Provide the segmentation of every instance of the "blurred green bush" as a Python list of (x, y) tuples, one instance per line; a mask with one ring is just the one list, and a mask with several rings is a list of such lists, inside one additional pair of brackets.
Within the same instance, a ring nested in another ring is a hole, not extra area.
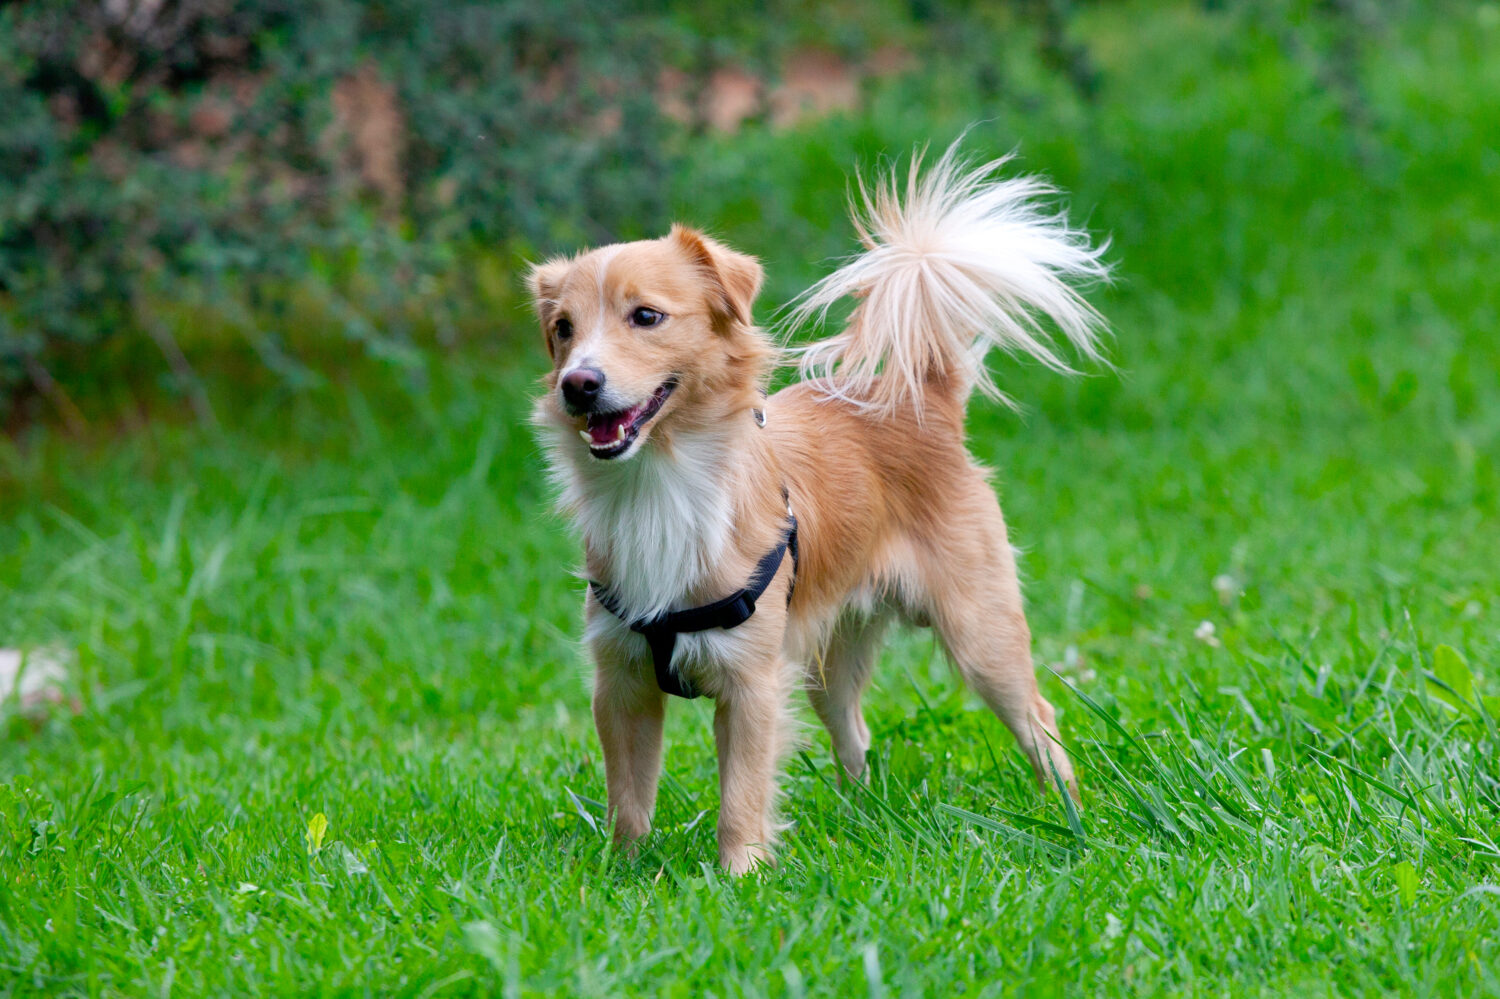
[[(22, 397), (43, 395), (64, 418), (125, 385), (161, 377), (196, 400), (190, 356), (223, 349), (254, 353), (258, 367), (293, 382), (309, 379), (351, 350), (417, 364), (417, 345), (491, 330), (517, 290), (510, 270), (524, 253), (655, 233), (666, 224), (674, 193), (715, 189), (714, 205), (757, 215), (777, 234), (801, 233), (831, 248), (793, 192), (764, 190), (708, 132), (764, 120), (783, 126), (796, 118), (798, 93), (828, 112), (882, 73), (948, 80), (956, 101), (926, 94), (914, 114), (946, 125), (936, 142), (994, 109), (1056, 93), (1085, 103), (1099, 87), (1099, 72), (1069, 31), (1072, 5), (1062, 0), (995, 5), (959, 0), (890, 0), (802, 5), (789, 0), (674, 2), (504, 0), (434, 4), (418, 0), (39, 0), (0, 6), (0, 425)], [(1004, 54), (1023, 49), (1042, 84), (1016, 88)], [(1314, 0), (1244, 0), (1248, 11), (1323, 8)], [(769, 91), (797, 50), (814, 54), (780, 91)], [(841, 208), (835, 198), (811, 217), (823, 220)]]
[[(998, 46), (999, 22), (980, 5), (933, 0), (803, 5), (786, 0), (653, 3), (509, 0), (433, 4), (418, 0), (93, 0), (0, 5), (0, 423), (19, 394), (42, 392), (65, 417), (118, 382), (166, 376), (191, 391), (190, 357), (208, 345), (250, 347), (267, 368), (293, 380), (313, 376), (308, 355), (340, 351), (338, 344), (299, 342), (301, 328), (335, 328), (376, 356), (410, 360), (423, 337), (452, 341), (471, 317), (504, 302), (515, 282), (493, 265), (497, 246), (503, 254), (643, 235), (665, 224), (671, 177), (696, 137), (746, 118), (794, 117), (795, 108), (773, 106), (763, 85), (781, 71), (786, 52), (811, 45), (837, 68), (889, 44), (893, 67), (936, 56), (984, 66)], [(1019, 5), (1058, 68), (1089, 85), (1087, 61), (1065, 42), (1057, 1)], [(490, 266), (468, 266), (477, 247), (487, 248)]]
[[(609, 233), (653, 213), (651, 178), (662, 168), (659, 148), (650, 136), (649, 46), (620, 43), (609, 12), (586, 2), (426, 4), (418, 0), (360, 3), (349, 0), (199, 0), (105, 3), (25, 4), (0, 8), (0, 290), (0, 398), (25, 380), (47, 385), (54, 371), (74, 373), (116, 342), (154, 339), (181, 374), (182, 358), (162, 309), (208, 305), (274, 366), (297, 373), (276, 321), (296, 295), (306, 297), (371, 350), (399, 353), (411, 338), (420, 300), (424, 323), (441, 328), (447, 319), (434, 285), (444, 282), (452, 248), (467, 241), (550, 240), (571, 226)], [(626, 37), (639, 40), (646, 27), (627, 22)], [(597, 119), (606, 106), (615, 117), (602, 128)]]

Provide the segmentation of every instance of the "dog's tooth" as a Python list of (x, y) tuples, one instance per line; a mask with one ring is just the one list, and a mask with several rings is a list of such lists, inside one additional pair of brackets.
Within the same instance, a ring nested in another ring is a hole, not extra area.
[(627, 429), (623, 422), (617, 426), (617, 440), (624, 440), (626, 437)]
[(587, 443), (591, 444), (592, 446), (593, 440), (592, 436), (588, 430), (580, 430), (579, 433), (580, 437)]

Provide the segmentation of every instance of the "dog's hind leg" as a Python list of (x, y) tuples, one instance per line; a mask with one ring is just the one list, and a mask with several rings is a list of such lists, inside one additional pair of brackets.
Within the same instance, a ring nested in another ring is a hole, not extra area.
[(884, 612), (870, 617), (845, 617), (835, 628), (821, 657), (809, 664), (807, 672), (808, 698), (829, 733), (835, 753), (845, 773), (857, 780), (864, 775), (871, 737), (861, 711), (861, 698), (870, 676), (888, 618)]
[(1041, 695), (1036, 681), (1030, 647), (1030, 634), (1023, 608), (1014, 557), (997, 503), (986, 485), (982, 498), (975, 495), (962, 515), (946, 519), (953, 527), (928, 553), (926, 561), (930, 617), (959, 674), (1014, 734), (1041, 784), (1059, 779), (1076, 800), (1078, 793), (1072, 766), (1059, 738), (1053, 706)]

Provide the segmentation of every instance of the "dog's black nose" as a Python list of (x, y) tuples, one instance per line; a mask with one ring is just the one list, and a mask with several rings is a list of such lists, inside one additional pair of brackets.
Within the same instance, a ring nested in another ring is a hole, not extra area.
[(561, 390), (566, 406), (571, 410), (582, 413), (592, 411), (596, 406), (599, 393), (602, 389), (605, 382), (605, 376), (602, 371), (587, 367), (576, 369), (565, 376), (562, 381)]

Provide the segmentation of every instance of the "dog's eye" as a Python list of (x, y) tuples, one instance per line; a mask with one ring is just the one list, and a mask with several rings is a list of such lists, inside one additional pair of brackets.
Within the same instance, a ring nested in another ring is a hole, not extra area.
[(555, 334), (559, 340), (564, 340), (570, 338), (573, 333), (573, 327), (571, 321), (566, 318), (559, 318), (556, 323), (554, 329)]
[(664, 314), (656, 310), (643, 306), (635, 309), (630, 316), (631, 324), (638, 327), (647, 328), (656, 326), (665, 318)]

